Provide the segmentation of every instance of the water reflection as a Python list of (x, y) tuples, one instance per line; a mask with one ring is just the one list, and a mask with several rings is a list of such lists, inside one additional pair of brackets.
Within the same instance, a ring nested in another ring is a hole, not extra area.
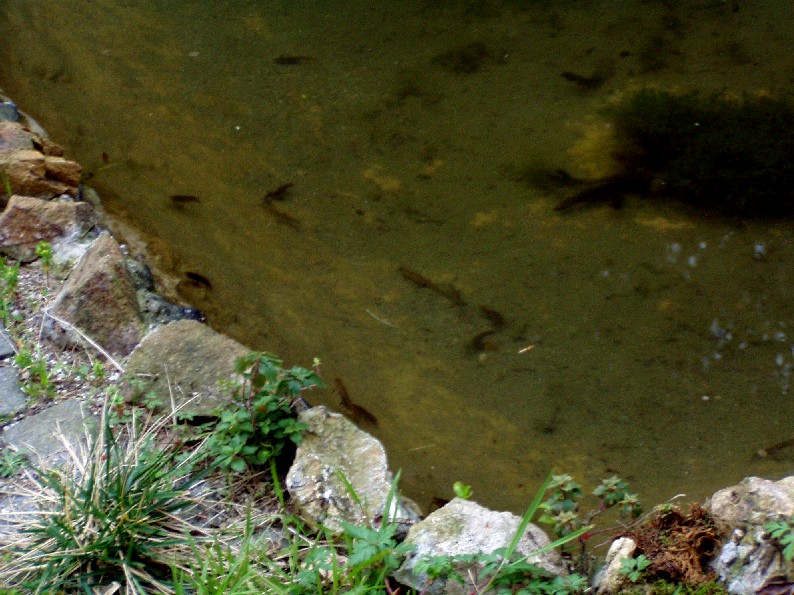
[[(753, 461), (755, 450), (791, 437), (794, 406), (787, 392), (792, 359), (792, 225), (707, 220), (671, 207), (631, 201), (622, 209), (597, 208), (561, 215), (552, 210), (559, 198), (527, 184), (534, 170), (560, 168), (596, 178), (606, 165), (587, 145), (609, 126), (597, 117), (601, 105), (616, 93), (638, 85), (743, 91), (770, 87), (789, 91), (787, 39), (794, 17), (789, 7), (719, 2), (696, 7), (670, 2), (453, 2), (337, 3), (73, 2), (39, 3), (11, 0), (3, 4), (3, 37), (12, 57), (0, 67), (0, 83), (88, 168), (109, 209), (130, 219), (148, 235), (151, 250), (182, 279), (182, 294), (208, 311), (213, 324), (254, 347), (276, 351), (288, 361), (306, 364), (319, 355), (329, 384), (339, 377), (352, 401), (372, 413), (394, 467), (403, 467), (407, 490), (424, 504), (449, 494), (456, 479), (473, 485), (476, 498), (491, 506), (522, 509), (536, 484), (554, 466), (591, 483), (617, 472), (647, 499), (660, 500), (683, 491), (697, 499), (748, 474), (782, 475), (792, 470), (791, 452)], [(330, 390), (313, 399), (341, 408), (339, 391)], [(582, 86), (565, 71), (601, 83)], [(191, 284), (188, 271), (208, 281)]]

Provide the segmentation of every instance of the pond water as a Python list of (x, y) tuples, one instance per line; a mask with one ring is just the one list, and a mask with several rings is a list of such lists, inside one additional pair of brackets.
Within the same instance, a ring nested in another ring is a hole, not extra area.
[[(652, 2), (486, 0), (371, 2), (362, 1), (57, 1), (6, 0), (0, 7), (3, 54), (0, 85), (85, 167), (109, 211), (138, 229), (159, 266), (181, 280), (175, 291), (208, 314), (210, 324), (252, 347), (277, 352), (290, 364), (308, 365), (319, 356), (328, 388), (307, 397), (341, 410), (339, 385), (377, 420), (361, 424), (385, 443), (393, 469), (402, 468), (404, 490), (426, 508), (437, 498), (450, 498), (455, 480), (471, 484), (478, 502), (520, 512), (550, 468), (572, 474), (590, 490), (603, 477), (618, 473), (650, 504), (683, 493), (697, 500), (750, 474), (779, 477), (794, 471), (791, 448), (759, 460), (755, 451), (794, 437), (791, 367), (794, 362), (793, 223), (726, 222), (674, 206), (631, 198), (621, 210), (604, 206), (559, 213), (552, 209), (563, 196), (532, 183), (537, 171), (562, 169), (580, 176), (597, 176), (610, 165), (598, 142), (609, 128), (600, 111), (621, 92), (644, 86), (712, 92), (791, 92), (794, 70), (790, 47), (794, 10), (789, 2), (742, 1)], [(171, 195), (198, 198), (176, 203)]]

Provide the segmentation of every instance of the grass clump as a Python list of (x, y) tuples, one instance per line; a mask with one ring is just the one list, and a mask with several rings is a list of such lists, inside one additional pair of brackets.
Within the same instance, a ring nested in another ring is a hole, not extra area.
[(172, 593), (165, 580), (171, 575), (170, 567), (184, 565), (189, 555), (189, 531), (194, 528), (176, 514), (191, 504), (189, 490), (200, 478), (193, 471), (189, 460), (179, 459), (175, 445), (161, 443), (157, 436), (163, 422), (150, 425), (146, 432), (138, 433), (135, 423), (112, 430), (105, 415), (99, 431), (85, 454), (72, 451), (71, 463), (62, 468), (47, 468), (30, 464), (26, 474), (29, 484), (20, 483), (20, 491), (29, 495), (38, 510), (9, 545), (4, 548), (11, 561), (0, 568), (0, 583), (35, 593), (85, 592), (112, 583), (124, 584), (126, 593)]

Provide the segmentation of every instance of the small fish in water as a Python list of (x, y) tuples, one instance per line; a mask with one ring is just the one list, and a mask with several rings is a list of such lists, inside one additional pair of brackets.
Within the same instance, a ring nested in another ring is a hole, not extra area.
[(208, 278), (198, 273), (191, 271), (185, 271), (184, 275), (191, 285), (198, 287), (203, 287), (209, 290), (212, 290), (212, 285)]
[(270, 191), (266, 193), (263, 199), (265, 202), (278, 201), (284, 200), (286, 197), (287, 191), (295, 185), (293, 182), (287, 182)]
[(200, 202), (199, 196), (184, 194), (174, 194), (169, 197), (171, 201), (175, 204), (196, 203)]
[(377, 419), (373, 414), (363, 407), (353, 402), (349, 395), (348, 391), (341, 378), (335, 376), (334, 381), (336, 391), (340, 397), (343, 408), (347, 410), (354, 422), (361, 424), (368, 424), (377, 427), (378, 423)]
[(278, 65), (299, 65), (308, 62), (312, 62), (317, 59), (311, 56), (299, 55), (280, 55), (273, 60), (274, 63)]

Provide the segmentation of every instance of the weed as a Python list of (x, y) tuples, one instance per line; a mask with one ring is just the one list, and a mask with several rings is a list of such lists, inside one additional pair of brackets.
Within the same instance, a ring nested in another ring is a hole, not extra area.
[(299, 444), (302, 438), (301, 433), (307, 426), (297, 420), (292, 406), (303, 391), (323, 384), (317, 372), (299, 367), (284, 370), (280, 359), (271, 353), (254, 352), (236, 360), (235, 370), (242, 378), (242, 383), (233, 391), (231, 403), (218, 412), (219, 419), (210, 432), (207, 444), (209, 454), (214, 457), (214, 463), (224, 470), (242, 473), (251, 466), (262, 466), (280, 454), (288, 442)]
[(21, 348), (14, 357), (14, 362), (21, 372), (25, 382), (22, 386), (22, 390), (30, 397), (35, 400), (43, 398), (48, 399), (55, 395), (55, 386), (51, 377), (49, 364), (44, 356), (37, 350), (36, 354), (27, 348)]
[(20, 264), (18, 262), (8, 265), (4, 260), (0, 259), (0, 320), (7, 329), (12, 321), (13, 305), (15, 301), (16, 290), (18, 285)]
[(453, 485), (453, 490), (456, 497), (466, 500), (470, 499), (472, 495), (472, 491), (471, 486), (461, 483), (463, 482), (456, 481)]
[(46, 276), (46, 282), (49, 287), (49, 275), (53, 261), (52, 247), (50, 243), (45, 241), (41, 241), (36, 245), (35, 252), (40, 259)]
[(26, 460), (25, 455), (14, 450), (8, 447), (6, 447), (1, 450), (0, 459), (0, 477), (9, 478), (14, 476), (24, 467)]
[(12, 195), (12, 189), (9, 177), (4, 172), (0, 170), (0, 179), (3, 184), (5, 192), (4, 199), (9, 199)]
[(636, 583), (641, 577), (644, 571), (652, 562), (644, 555), (642, 554), (635, 558), (623, 558), (621, 561), (621, 567), (618, 572), (627, 576), (632, 583)]
[(794, 516), (789, 520), (781, 520), (764, 525), (764, 529), (769, 533), (769, 537), (778, 543), (782, 550), (782, 555), (786, 561), (790, 561), (794, 560)]
[(98, 433), (87, 454), (74, 453), (73, 468), (45, 469), (31, 465), (28, 474), (34, 486), (27, 491), (34, 495), (40, 512), (18, 536), (14, 549), (16, 556), (0, 570), (0, 581), (9, 586), (40, 592), (90, 592), (93, 587), (117, 581), (131, 594), (170, 591), (163, 582), (169, 572), (168, 560), (184, 561), (189, 555), (187, 531), (192, 528), (175, 514), (190, 504), (188, 489), (200, 478), (190, 475), (190, 465), (176, 463), (176, 449), (171, 445), (159, 443), (156, 438), (161, 421), (139, 435), (134, 424), (113, 430), (105, 414)]

